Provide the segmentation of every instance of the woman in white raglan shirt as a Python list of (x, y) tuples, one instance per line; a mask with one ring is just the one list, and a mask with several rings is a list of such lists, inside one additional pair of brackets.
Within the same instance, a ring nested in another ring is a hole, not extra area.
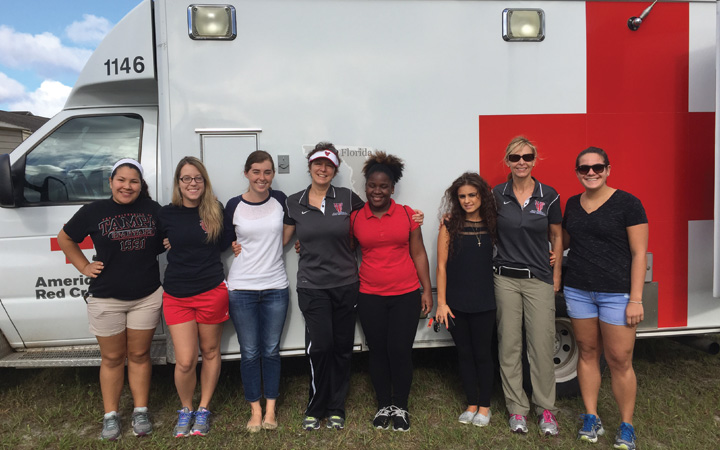
[[(288, 288), (289, 284), (282, 256), (284, 246), (292, 236), (294, 228), (282, 223), (286, 213), (286, 197), (283, 192), (271, 189), (275, 168), (271, 155), (260, 149), (249, 154), (243, 171), (250, 184), (246, 192), (228, 201), (225, 209), (224, 228), (235, 232), (228, 239), (237, 239), (239, 254), (233, 261), (228, 274), (230, 316), (236, 329), (241, 351), (241, 372), (245, 398), (251, 405), (251, 417), (246, 426), (249, 432), (259, 432), (262, 428), (271, 430), (277, 428), (275, 405), (279, 394), (281, 358), (279, 352), (280, 340), (286, 317), (289, 299)], [(264, 396), (266, 400), (266, 409), (264, 417), (260, 400)]]

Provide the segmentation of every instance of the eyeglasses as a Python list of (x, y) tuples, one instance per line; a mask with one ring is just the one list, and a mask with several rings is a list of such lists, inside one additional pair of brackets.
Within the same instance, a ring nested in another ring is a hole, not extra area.
[(204, 183), (204, 179), (203, 177), (199, 175), (194, 177), (188, 176), (187, 175), (180, 178), (178, 179), (181, 181), (185, 184), (190, 184), (193, 180), (198, 184), (202, 184)]
[(576, 172), (581, 175), (587, 175), (591, 168), (595, 174), (602, 174), (605, 170), (607, 166), (606, 164), (595, 164), (593, 165), (581, 165), (576, 167)]
[(535, 154), (531, 153), (522, 155), (516, 154), (511, 154), (507, 156), (508, 161), (515, 163), (520, 161), (521, 157), (525, 162), (530, 162), (534, 160), (535, 158)]

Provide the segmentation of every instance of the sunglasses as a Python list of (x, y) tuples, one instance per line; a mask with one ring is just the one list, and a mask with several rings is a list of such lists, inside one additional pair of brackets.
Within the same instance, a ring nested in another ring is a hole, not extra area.
[(606, 164), (595, 164), (593, 165), (580, 165), (576, 167), (576, 172), (581, 175), (587, 175), (591, 168), (595, 174), (602, 174), (605, 170), (607, 166)]
[(521, 157), (525, 162), (530, 162), (534, 160), (536, 156), (532, 153), (529, 154), (520, 155), (518, 154), (511, 154), (507, 156), (508, 161), (515, 163), (520, 161)]

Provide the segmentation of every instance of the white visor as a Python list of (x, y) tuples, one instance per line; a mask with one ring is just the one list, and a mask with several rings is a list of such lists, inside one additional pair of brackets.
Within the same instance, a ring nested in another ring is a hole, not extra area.
[(310, 157), (308, 161), (312, 162), (317, 159), (324, 158), (330, 160), (336, 168), (339, 167), (339, 161), (336, 155), (332, 151), (328, 150), (323, 150), (315, 153)]

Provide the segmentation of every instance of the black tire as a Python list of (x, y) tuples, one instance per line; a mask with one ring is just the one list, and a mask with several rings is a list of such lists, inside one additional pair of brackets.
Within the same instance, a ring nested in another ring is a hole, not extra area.
[(556, 387), (556, 394), (557, 398), (572, 397), (579, 395), (580, 391), (577, 373), (578, 349), (570, 319), (566, 317), (556, 317), (555, 324), (555, 344), (553, 360), (555, 365)]

